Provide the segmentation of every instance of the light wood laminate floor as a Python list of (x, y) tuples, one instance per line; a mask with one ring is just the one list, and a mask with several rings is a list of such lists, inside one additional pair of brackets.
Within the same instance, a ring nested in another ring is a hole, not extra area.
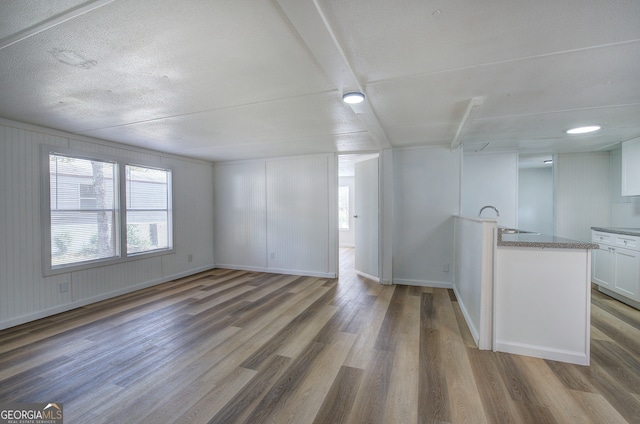
[(353, 274), (352, 250), (341, 249), (341, 279), (326, 279), (217, 269), (136, 292), (0, 332), (0, 402), (60, 402), (64, 404), (65, 423), (374, 423), (640, 423), (640, 312), (593, 291), (591, 367), (585, 367), (476, 349), (451, 290), (401, 286), (382, 286)]

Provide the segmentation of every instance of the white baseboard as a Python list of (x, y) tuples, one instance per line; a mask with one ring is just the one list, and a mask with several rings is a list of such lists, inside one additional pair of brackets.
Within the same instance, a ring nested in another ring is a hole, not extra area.
[(496, 340), (494, 346), (494, 351), (496, 351), (533, 357), (581, 365), (589, 365), (590, 361), (589, 355), (582, 352), (570, 351), (546, 348), (542, 346), (528, 345), (518, 343)]
[(337, 277), (336, 273), (311, 271), (296, 270), (273, 268), (269, 268), (249, 266), (230, 264), (216, 264), (216, 268), (223, 268), (228, 269), (249, 271), (269, 273), (276, 274), (295, 275), (315, 277), (322, 278), (330, 278), (332, 279)]
[(492, 345), (486, 346), (480, 346), (480, 339), (479, 332), (469, 314), (456, 287), (454, 285), (453, 289), (459, 306), (467, 324), (467, 326), (475, 342), (477, 347), (481, 350), (490, 350)]
[(393, 284), (399, 284), (404, 285), (426, 287), (439, 288), (452, 289), (454, 288), (453, 283), (449, 282), (444, 282), (425, 280), (419, 280), (405, 279), (393, 278)]
[(380, 281), (379, 277), (371, 275), (361, 271), (355, 270), (355, 273), (360, 276), (367, 279), (380, 283)]
[(598, 286), (598, 291), (603, 293), (613, 298), (634, 308), (640, 310), (640, 302), (637, 302), (624, 296), (614, 292), (610, 290), (600, 286)]
[(209, 265), (184, 272), (154, 280), (149, 281), (92, 297), (79, 300), (52, 308), (36, 312), (1, 322), (0, 323), (0, 330), (8, 328), (54, 315), (60, 313), (72, 310), (84, 306), (143, 289), (149, 287), (192, 275), (213, 269), (215, 265)]

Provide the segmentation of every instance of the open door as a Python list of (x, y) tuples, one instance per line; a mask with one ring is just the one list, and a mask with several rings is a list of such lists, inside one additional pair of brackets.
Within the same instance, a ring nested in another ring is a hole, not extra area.
[(379, 180), (378, 158), (372, 158), (355, 163), (355, 211), (354, 215), (355, 229), (355, 269), (357, 273), (379, 281), (379, 204), (378, 200)]

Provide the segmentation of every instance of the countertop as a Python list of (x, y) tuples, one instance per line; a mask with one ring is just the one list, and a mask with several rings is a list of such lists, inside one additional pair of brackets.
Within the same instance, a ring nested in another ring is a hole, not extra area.
[(635, 236), (640, 236), (640, 228), (621, 228), (601, 227), (591, 227), (592, 230), (597, 231), (617, 234)]
[(503, 229), (498, 229), (497, 246), (523, 247), (546, 248), (575, 249), (598, 249), (598, 244), (562, 238), (550, 235), (535, 233), (503, 233)]

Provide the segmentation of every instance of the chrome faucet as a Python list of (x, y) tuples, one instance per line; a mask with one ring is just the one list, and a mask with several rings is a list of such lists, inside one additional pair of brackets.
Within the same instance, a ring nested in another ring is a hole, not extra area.
[(483, 211), (488, 208), (492, 209), (496, 212), (496, 216), (499, 217), (500, 215), (498, 210), (496, 207), (489, 205), (488, 205), (481, 208), (479, 214), (478, 213), (479, 218), (481, 216)]

